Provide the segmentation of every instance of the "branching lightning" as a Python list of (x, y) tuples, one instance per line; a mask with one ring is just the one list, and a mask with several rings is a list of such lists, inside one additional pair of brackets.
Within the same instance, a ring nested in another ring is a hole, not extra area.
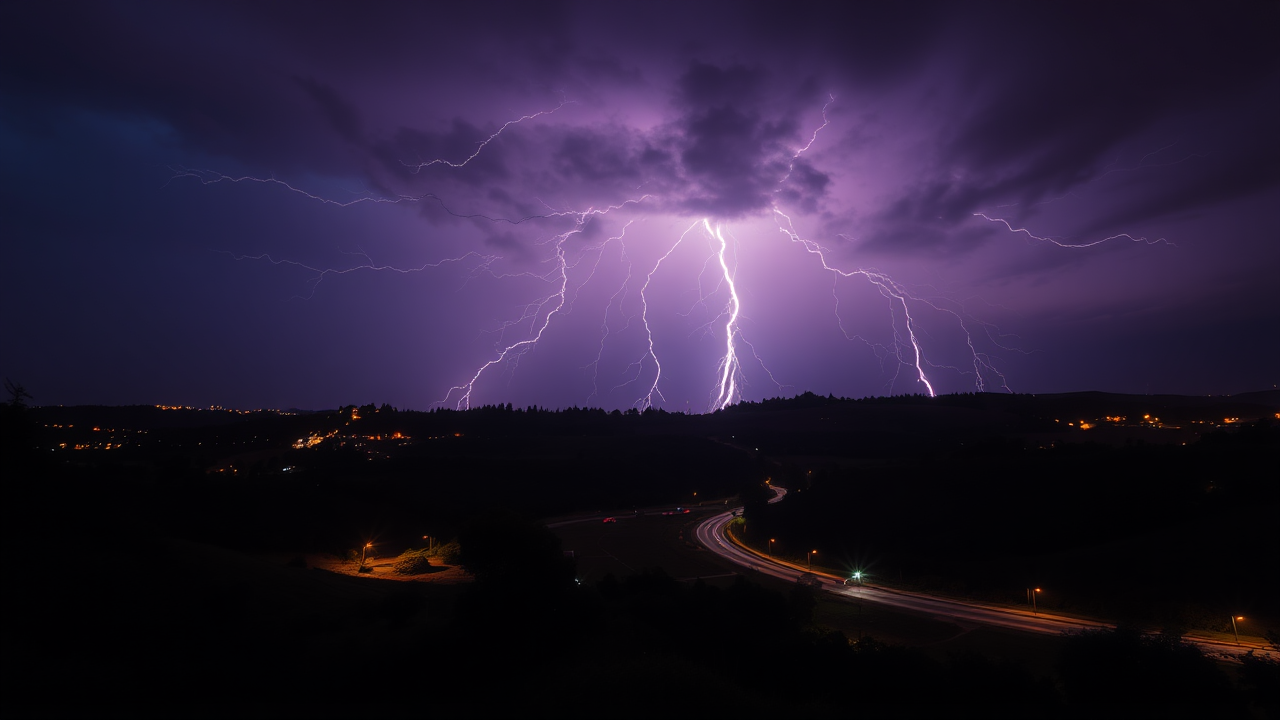
[(416, 202), (428, 196), (416, 196), (400, 195), (389, 197), (380, 197), (365, 192), (350, 200), (337, 200), (314, 194), (284, 181), (272, 177), (232, 176), (205, 169), (195, 169), (178, 166), (173, 166), (170, 181), (182, 178), (193, 178), (205, 185), (215, 184), (225, 182), (234, 184), (251, 183), (275, 185), (320, 203), (340, 207), (348, 207), (363, 203), (386, 204), (396, 204), (408, 202)]
[[(1038, 236), (1025, 227), (1014, 227), (1013, 223), (1005, 218), (992, 216), (983, 212), (973, 212), (972, 217), (980, 217), (988, 222), (1002, 224), (1011, 233), (1025, 235), (1028, 239), (1071, 249), (1089, 248), (1113, 241), (1125, 241), (1149, 245), (1164, 244), (1177, 247), (1174, 243), (1164, 238), (1151, 239), (1126, 233), (1118, 233), (1103, 238), (1081, 242), (1068, 242), (1052, 236)], [(1144, 169), (1168, 167), (1181, 164), (1194, 158), (1205, 157), (1197, 153), (1189, 153), (1176, 160), (1159, 163), (1147, 164), (1148, 160), (1173, 147), (1178, 142), (1174, 142), (1147, 152), (1136, 164), (1126, 167), (1108, 166), (1106, 170), (1093, 178), (1090, 182), (1095, 182), (1114, 173), (1139, 171)], [(1044, 205), (1056, 202), (1073, 193), (1051, 198), (1035, 203), (1035, 205)], [(1016, 206), (1017, 202), (1009, 205), (997, 206), (1002, 208)]]
[[(834, 278), (862, 277), (867, 281), (899, 311), (902, 319), (900, 330), (896, 312), (890, 316), (894, 334), (894, 345), (888, 352), (895, 357), (901, 366), (911, 367), (916, 380), (931, 397), (937, 395), (925, 367), (943, 369), (951, 366), (934, 365), (928, 361), (921, 344), (912, 305), (921, 305), (935, 311), (951, 316), (964, 335), (972, 358), (974, 385), (979, 392), (986, 391), (995, 378), (1000, 389), (1009, 391), (1005, 378), (994, 366), (990, 357), (976, 349), (968, 320), (959, 312), (929, 299), (917, 296), (883, 272), (874, 269), (860, 268), (846, 271), (829, 263), (826, 250), (815, 241), (802, 237), (795, 229), (789, 216), (775, 208), (774, 212), (779, 231), (788, 237), (791, 242), (802, 246), (805, 251), (817, 257), (823, 269), (832, 273)], [(999, 348), (1010, 350), (992, 340)]]
[[(603, 215), (640, 200), (630, 200), (623, 203), (601, 209), (590, 209), (577, 213), (573, 229), (555, 236), (552, 243), (554, 249), (553, 270), (541, 278), (556, 282), (556, 289), (550, 294), (525, 306), (523, 313), (517, 320), (505, 323), (498, 329), (502, 331), (528, 320), (536, 327), (530, 338), (504, 345), (500, 342), (496, 349), (496, 356), (479, 367), (467, 382), (451, 387), (437, 405), (448, 405), (457, 392), (457, 401), (452, 401), (456, 409), (469, 409), (471, 405), (471, 395), (476, 383), (488, 368), (505, 363), (518, 364), (520, 358), (535, 347), (546, 332), (554, 317), (572, 307), (572, 299), (568, 297), (570, 271), (578, 264), (569, 262), (564, 245), (570, 237), (582, 232), (587, 221), (594, 216)], [(601, 243), (594, 248), (599, 254), (609, 242), (622, 240), (621, 234)], [(590, 280), (594, 273), (595, 265), (582, 284)], [(624, 225), (623, 233), (629, 224)], [(541, 323), (536, 322), (541, 317)]]
[[(266, 255), (231, 255), (237, 260), (255, 260), (296, 267), (312, 272), (307, 300), (325, 278), (361, 271), (413, 273), (452, 264), (467, 264), (469, 279), (482, 274), (498, 280), (524, 276), (550, 286), (546, 292), (517, 308), (514, 318), (499, 323), (490, 331), (498, 335), (491, 354), (433, 404), (468, 410), (473, 404), (478, 385), (501, 365), (514, 373), (522, 359), (552, 331), (557, 319), (570, 314), (583, 288), (596, 277), (607, 247), (617, 242), (625, 276), (605, 301), (595, 359), (581, 368), (590, 371), (591, 391), (587, 401), (600, 396), (601, 366), (607, 347), (615, 341), (640, 345), (607, 393), (638, 387), (631, 406), (643, 412), (668, 402), (662, 390), (664, 368), (655, 339), (655, 319), (651, 305), (654, 281), (693, 232), (705, 235), (711, 249), (697, 275), (698, 297), (687, 315), (700, 306), (713, 318), (699, 329), (720, 343), (708, 411), (720, 411), (742, 400), (746, 380), (737, 343), (742, 342), (775, 386), (784, 388), (742, 332), (743, 304), (737, 277), (737, 240), (730, 259), (731, 234), (725, 225), (708, 217), (691, 222), (646, 269), (637, 271), (625, 237), (636, 218), (627, 219), (619, 232), (603, 240), (570, 247), (570, 239), (582, 235), (591, 220), (629, 207), (632, 211), (653, 198), (649, 193), (606, 207), (580, 209), (548, 209), (544, 214), (513, 218), (455, 212), (434, 194), (380, 196), (363, 190), (345, 201), (324, 197), (273, 177), (231, 176), (211, 171), (174, 167), (171, 179), (192, 178), (201, 183), (254, 183), (272, 185), (327, 205), (347, 207), (362, 203), (397, 204), (434, 200), (452, 217), (517, 225), (536, 220), (569, 219), (573, 226), (536, 244), (549, 250), (546, 271), (498, 272), (495, 267), (502, 255), (472, 251), (407, 269), (376, 263), (361, 251), (366, 262), (347, 267), (328, 269)], [(828, 110), (836, 98), (830, 95), (821, 110), (822, 120), (804, 145), (793, 151), (775, 190), (770, 215), (780, 233), (817, 260), (822, 272), (831, 273), (835, 321), (846, 338), (866, 343), (884, 365), (894, 362), (889, 388), (905, 370), (927, 395), (936, 396), (934, 370), (947, 370), (971, 377), (975, 390), (1010, 389), (991, 356), (979, 350), (972, 328), (979, 327), (987, 342), (1003, 350), (1013, 350), (992, 336), (992, 327), (969, 317), (957, 304), (916, 294), (882, 271), (872, 268), (844, 269), (831, 260), (832, 253), (816, 241), (802, 236), (776, 199), (804, 153), (811, 149), (829, 123)], [(847, 330), (837, 290), (841, 281), (856, 278), (866, 282), (888, 302), (891, 341), (877, 344)], [(926, 315), (943, 317), (963, 334), (972, 366), (963, 368), (930, 360), (920, 319)], [(414, 174), (436, 165), (457, 170), (474, 160), (511, 126), (558, 112), (569, 102), (563, 100), (557, 107), (507, 120), (461, 160), (438, 159), (402, 164)], [(1149, 244), (1169, 242), (1120, 234), (1079, 244), (1037, 235), (1002, 218), (980, 213), (972, 214), (1038, 241), (1066, 248), (1087, 248), (1118, 239)], [(723, 289), (727, 297), (719, 312), (708, 309), (709, 300)], [(703, 292), (703, 277), (710, 272), (716, 280), (710, 292)]]
[(695, 222), (688, 227), (674, 244), (661, 256), (647, 275), (639, 293), (641, 306), (640, 319), (644, 329), (646, 345), (646, 352), (641, 358), (628, 366), (627, 371), (634, 367), (637, 374), (633, 379), (624, 385), (634, 381), (643, 370), (645, 359), (650, 360), (655, 368), (654, 377), (647, 391), (633, 405), (643, 411), (653, 406), (654, 395), (665, 401), (658, 387), (661, 377), (662, 367), (654, 348), (653, 331), (649, 323), (647, 292), (655, 274), (661, 266), (682, 243), (688, 234), (701, 223)]
[(218, 251), (238, 261), (265, 261), (278, 266), (286, 265), (307, 270), (316, 275), (309, 281), (310, 291), (306, 296), (295, 295), (290, 299), (301, 300), (311, 299), (320, 283), (329, 275), (344, 275), (361, 271), (390, 272), (405, 274), (417, 273), (451, 264), (460, 263), (472, 258), (478, 261), (471, 271), (470, 276), (486, 271), (499, 257), (495, 255), (484, 255), (474, 252), (468, 252), (458, 257), (445, 259), (415, 267), (403, 268), (387, 265), (376, 264), (364, 252), (354, 253), (365, 257), (368, 263), (340, 269), (330, 268), (319, 268), (296, 261), (284, 259), (275, 259), (270, 254), (248, 255), (241, 255), (224, 251)]
[(1143, 237), (1136, 237), (1127, 233), (1118, 233), (1105, 238), (1079, 243), (1065, 242), (1050, 236), (1037, 236), (1024, 227), (1015, 227), (1007, 220), (1002, 218), (989, 216), (981, 212), (973, 213), (973, 217), (980, 217), (990, 222), (1002, 224), (1012, 233), (1019, 234), (1024, 234), (1030, 239), (1066, 248), (1089, 248), (1115, 240), (1126, 240), (1136, 243), (1143, 243), (1148, 245), (1163, 244), (1173, 245), (1173, 243), (1164, 238), (1150, 239)]
[(508, 127), (530, 120), (555, 113), (571, 102), (563, 100), (554, 108), (525, 115), (506, 122), (489, 136), (479, 143), (472, 154), (460, 161), (452, 161), (441, 158), (415, 163), (403, 163), (412, 173), (417, 173), (426, 168), (436, 165), (444, 165), (451, 168), (462, 168), (479, 156), (486, 146), (501, 135)]
[(707, 232), (713, 235), (719, 242), (718, 259), (730, 297), (728, 315), (725, 325), (726, 352), (720, 362), (717, 396), (712, 405), (713, 410), (721, 410), (733, 403), (739, 396), (737, 387), (740, 370), (734, 341), (738, 333), (737, 323), (741, 306), (733, 276), (726, 259), (727, 246), (722, 227), (718, 226), (713, 230), (709, 221), (704, 219), (703, 224)]
[(829, 94), (827, 103), (823, 107), (821, 112), (823, 121), (818, 127), (814, 129), (808, 142), (802, 147), (796, 150), (790, 160), (786, 174), (778, 181), (775, 193), (780, 190), (783, 184), (787, 181), (794, 170), (795, 163), (803, 153), (810, 149), (816, 140), (820, 132), (828, 126), (827, 110), (835, 100), (834, 94)]

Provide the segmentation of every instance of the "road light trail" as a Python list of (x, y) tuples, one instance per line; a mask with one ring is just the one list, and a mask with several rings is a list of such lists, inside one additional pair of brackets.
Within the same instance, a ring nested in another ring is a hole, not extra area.
[[(1053, 634), (1115, 628), (1111, 625), (1041, 612), (1037, 614), (1009, 608), (960, 601), (866, 585), (858, 586), (844, 586), (843, 579), (819, 572), (814, 572), (823, 580), (820, 590), (842, 597), (867, 601), (922, 614), (939, 619), (967, 622), (1042, 634)], [(768, 576), (793, 582), (806, 568), (761, 555), (734, 542), (727, 535), (728, 524), (744, 508), (737, 508), (702, 520), (695, 532), (698, 542), (729, 561)], [(1234, 644), (1205, 639), (1183, 638), (1207, 655), (1234, 661), (1249, 652), (1271, 659), (1280, 659), (1280, 653), (1266, 647)], [(778, 502), (783, 496), (778, 495), (769, 502)]]

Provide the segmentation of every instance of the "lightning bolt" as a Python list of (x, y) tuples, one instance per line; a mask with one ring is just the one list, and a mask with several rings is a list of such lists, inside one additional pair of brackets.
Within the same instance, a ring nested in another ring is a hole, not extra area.
[[(362, 190), (358, 197), (348, 200), (340, 200), (316, 194), (272, 176), (263, 177), (251, 176), (232, 176), (211, 170), (171, 166), (172, 175), (166, 185), (179, 178), (194, 178), (203, 185), (251, 183), (276, 186), (322, 204), (343, 208), (365, 203), (386, 204), (419, 203), (428, 200), (434, 201), (450, 216), (460, 219), (473, 219), (515, 225), (523, 224), (533, 220), (542, 220), (577, 216), (579, 211), (548, 208), (548, 212), (513, 218), (477, 213), (464, 213), (455, 211), (434, 193), (424, 193), (416, 195), (398, 194), (387, 196), (378, 196)], [(644, 194), (621, 204), (637, 203), (652, 198), (651, 194)]]
[(555, 113), (566, 105), (572, 102), (563, 100), (554, 108), (529, 114), (506, 122), (490, 135), (479, 143), (472, 154), (460, 161), (455, 162), (440, 158), (413, 164), (401, 162), (415, 174), (428, 167), (436, 165), (444, 165), (451, 168), (462, 168), (479, 156), (486, 146), (497, 138), (510, 126)]
[(724, 237), (723, 228), (717, 224), (713, 231), (709, 219), (703, 219), (704, 229), (719, 241), (718, 259), (730, 297), (729, 303), (728, 316), (724, 326), (726, 347), (725, 355), (720, 360), (718, 369), (720, 377), (716, 399), (712, 404), (712, 410), (721, 410), (733, 403), (738, 397), (737, 382), (741, 372), (737, 358), (734, 340), (738, 332), (737, 323), (741, 305), (737, 292), (733, 274), (730, 270), (726, 259), (727, 243)]
[[(717, 370), (718, 380), (713, 391), (714, 396), (710, 404), (710, 411), (722, 410), (741, 399), (740, 386), (744, 381), (735, 341), (743, 338), (738, 323), (741, 311), (741, 301), (737, 291), (734, 272), (730, 269), (727, 257), (728, 243), (724, 235), (724, 227), (717, 223), (713, 229), (710, 218), (703, 218), (700, 223), (707, 235), (718, 243), (718, 249), (714, 254), (721, 271), (720, 285), (727, 288), (729, 299), (720, 317), (725, 318), (724, 329), (725, 352), (718, 361)], [(807, 143), (792, 154), (785, 174), (778, 180), (774, 192), (779, 192), (794, 170), (795, 163), (816, 141), (820, 132), (829, 124), (827, 110), (835, 100), (834, 94), (829, 94), (828, 99), (821, 109), (822, 123), (813, 130)], [(779, 388), (783, 387), (756, 352), (754, 346), (744, 340), (756, 360)]]
[(632, 363), (624, 372), (629, 371), (632, 367), (636, 368), (636, 375), (632, 380), (617, 387), (622, 387), (638, 378), (643, 369), (645, 359), (651, 360), (655, 368), (654, 377), (646, 393), (637, 400), (634, 406), (643, 411), (653, 406), (654, 395), (665, 401), (658, 387), (662, 372), (662, 367), (655, 351), (652, 328), (649, 323), (647, 290), (659, 268), (684, 241), (687, 235), (700, 224), (696, 222), (688, 227), (671, 247), (660, 257), (647, 275), (639, 293), (641, 305), (640, 320), (643, 326), (646, 342), (646, 352), (640, 359)]
[[(1059, 247), (1076, 249), (1092, 247), (1113, 241), (1122, 240), (1150, 245), (1165, 244), (1176, 247), (1175, 243), (1163, 238), (1150, 239), (1126, 233), (1119, 233), (1103, 238), (1082, 242), (1067, 242), (1051, 236), (1038, 236), (1025, 227), (1014, 227), (1010, 220), (1000, 217), (994, 217), (982, 212), (975, 212), (971, 216), (983, 218), (989, 222), (1003, 224), (1010, 233), (1025, 235), (1028, 239), (1055, 245)], [(1189, 153), (1175, 160), (1148, 164), (1148, 160), (1163, 153), (1179, 143), (1176, 141), (1145, 153), (1134, 165), (1126, 167), (1115, 167), (1118, 161), (1107, 166), (1105, 171), (1089, 180), (1087, 184), (1092, 184), (1114, 173), (1133, 172), (1154, 168), (1164, 168), (1182, 164), (1194, 158), (1206, 157), (1198, 153)], [(1056, 202), (1066, 197), (1076, 195), (1073, 191), (1064, 195), (1046, 199), (1033, 205), (1043, 205)], [(1012, 204), (996, 206), (1002, 208), (1017, 206), (1017, 202)]]
[[(273, 177), (236, 176), (174, 166), (172, 179), (193, 178), (202, 184), (249, 183), (272, 185), (323, 204), (346, 207), (362, 203), (395, 204), (434, 201), (453, 217), (514, 224), (559, 218), (571, 219), (572, 227), (537, 243), (549, 249), (549, 270), (501, 274), (493, 271), (499, 255), (471, 252), (415, 267), (404, 268), (375, 263), (365, 252), (354, 253), (367, 261), (347, 267), (327, 269), (265, 255), (232, 255), (236, 260), (262, 261), (304, 269), (312, 273), (309, 298), (325, 278), (357, 272), (421, 272), (448, 264), (468, 264), (470, 278), (483, 273), (495, 278), (532, 277), (551, 288), (518, 308), (515, 318), (498, 323), (491, 357), (477, 365), (432, 406), (470, 409), (478, 387), (501, 365), (514, 373), (525, 354), (535, 349), (562, 316), (571, 313), (577, 296), (596, 276), (607, 246), (618, 243), (626, 276), (605, 304), (596, 358), (582, 369), (591, 369), (592, 397), (599, 395), (600, 367), (607, 346), (617, 334), (611, 324), (611, 316), (627, 318), (622, 334), (634, 326), (641, 334), (641, 352), (621, 371), (622, 381), (609, 392), (639, 384), (640, 390), (631, 406), (643, 411), (667, 401), (661, 389), (665, 369), (660, 359), (651, 304), (654, 280), (692, 233), (701, 233), (709, 242), (709, 251), (697, 276), (698, 298), (688, 312), (700, 305), (706, 310), (711, 298), (727, 294), (720, 311), (700, 329), (722, 341), (707, 409), (714, 413), (741, 401), (746, 381), (738, 343), (742, 343), (776, 386), (784, 388), (742, 332), (743, 308), (737, 279), (737, 242), (726, 226), (707, 217), (691, 222), (648, 268), (639, 284), (638, 309), (629, 313), (626, 303), (639, 278), (627, 249), (626, 232), (635, 220), (628, 220), (616, 235), (571, 252), (568, 240), (583, 233), (590, 219), (650, 200), (648, 193), (611, 206), (582, 210), (547, 207), (545, 213), (512, 218), (456, 212), (433, 193), (380, 195), (363, 190), (350, 199), (334, 200)], [(830, 251), (796, 231), (791, 217), (774, 203), (771, 218), (789, 241), (817, 258), (822, 269), (832, 274), (836, 321), (847, 338), (861, 340), (873, 349), (883, 364), (891, 358), (897, 363), (890, 387), (905, 368), (930, 397), (937, 395), (931, 372), (945, 368), (974, 376), (975, 387), (981, 392), (991, 385), (1009, 389), (990, 357), (978, 350), (970, 325), (975, 321), (943, 302), (916, 295), (885, 273), (872, 268), (844, 269), (829, 261)], [(888, 346), (874, 344), (845, 330), (837, 288), (838, 281), (856, 278), (867, 282), (888, 301), (892, 341)], [(949, 315), (964, 333), (972, 363), (971, 370), (929, 362), (918, 315), (922, 308)], [(510, 126), (559, 111), (566, 103), (505, 122), (462, 160), (439, 159), (404, 166), (416, 173), (435, 164), (457, 169), (470, 163)], [(794, 150), (774, 193), (781, 191), (802, 155), (815, 145), (822, 130), (829, 126), (828, 111), (835, 99), (831, 94), (821, 109), (822, 120), (803, 145)], [(1010, 231), (1030, 233), (1003, 220), (980, 215), (991, 222), (1003, 222)], [(991, 334), (991, 326), (981, 324), (990, 343), (1007, 350)], [(1088, 247), (1101, 241), (1071, 246), (1049, 238), (1036, 238), (1069, 247)], [(708, 292), (704, 292), (704, 277), (717, 278)], [(734, 257), (730, 258), (730, 241), (734, 244)]]
[(794, 228), (791, 218), (775, 206), (774, 213), (780, 231), (793, 243), (802, 246), (805, 251), (817, 257), (823, 269), (833, 274), (833, 278), (846, 278), (861, 277), (871, 284), (901, 312), (902, 327), (900, 331), (896, 314), (891, 315), (891, 323), (894, 330), (894, 346), (890, 351), (901, 365), (913, 368), (916, 382), (921, 385), (932, 398), (937, 395), (926, 370), (930, 365), (922, 348), (911, 303), (921, 304), (953, 317), (964, 334), (973, 359), (973, 373), (975, 377), (975, 386), (978, 391), (985, 391), (989, 381), (987, 375), (998, 377), (1000, 386), (1007, 391), (1008, 387), (1004, 377), (993, 365), (989, 357), (977, 351), (967, 322), (959, 312), (912, 294), (888, 275), (878, 270), (862, 268), (845, 270), (829, 263), (826, 250), (815, 241), (802, 237)]
[(1008, 220), (997, 217), (992, 217), (977, 211), (973, 216), (982, 218), (990, 222), (1002, 224), (1012, 233), (1019, 234), (1024, 234), (1031, 239), (1065, 248), (1085, 248), (1097, 246), (1115, 240), (1128, 240), (1135, 243), (1144, 243), (1148, 245), (1163, 244), (1174, 245), (1164, 237), (1152, 240), (1145, 237), (1136, 237), (1127, 233), (1119, 233), (1108, 237), (1081, 243), (1074, 243), (1064, 242), (1050, 236), (1037, 236), (1024, 227), (1015, 228)]
[(583, 367), (585, 369), (590, 368), (592, 375), (592, 392), (587, 398), (586, 402), (590, 403), (592, 399), (599, 396), (599, 370), (605, 351), (606, 343), (611, 332), (609, 321), (609, 316), (615, 305), (619, 308), (618, 312), (622, 312), (622, 303), (626, 296), (631, 275), (632, 267), (630, 259), (623, 243), (620, 261), (627, 264), (626, 279), (610, 297), (606, 303), (601, 326), (601, 335), (595, 360)]
[(295, 295), (290, 299), (299, 300), (308, 300), (314, 297), (315, 290), (323, 280), (330, 275), (344, 275), (361, 271), (392, 272), (403, 274), (419, 273), (449, 264), (461, 263), (468, 259), (473, 258), (479, 261), (472, 269), (468, 277), (488, 270), (493, 263), (501, 258), (495, 255), (484, 255), (473, 251), (454, 258), (448, 258), (414, 267), (405, 268), (376, 264), (364, 252), (354, 253), (365, 257), (368, 263), (341, 269), (315, 267), (297, 261), (285, 259), (275, 259), (270, 254), (244, 255), (223, 251), (216, 251), (231, 257), (237, 261), (265, 261), (277, 266), (290, 266), (308, 270), (316, 275), (309, 281), (310, 291), (306, 296)]
[[(575, 229), (557, 236), (554, 246), (555, 250), (556, 272), (559, 277), (559, 287), (555, 292), (540, 301), (527, 306), (521, 318), (511, 324), (520, 322), (525, 319), (530, 319), (535, 322), (543, 307), (554, 302), (555, 304), (542, 320), (533, 337), (507, 345), (499, 349), (497, 356), (479, 367), (467, 382), (450, 388), (443, 399), (437, 401), (434, 405), (442, 406), (448, 404), (455, 391), (460, 393), (455, 407), (460, 410), (469, 409), (472, 391), (483, 373), (490, 367), (509, 360), (518, 361), (523, 354), (534, 347), (548, 328), (553, 318), (564, 306), (568, 280), (568, 268), (564, 251), (564, 242), (569, 236), (581, 232), (582, 222)], [(504, 325), (503, 330), (509, 325)]]
[[(463, 410), (471, 408), (471, 397), (477, 383), (485, 372), (493, 366), (506, 363), (516, 366), (523, 355), (536, 347), (556, 316), (571, 309), (573, 300), (569, 297), (569, 275), (584, 255), (575, 263), (569, 263), (564, 244), (572, 236), (581, 233), (590, 217), (606, 214), (642, 200), (629, 200), (622, 203), (599, 209), (592, 208), (576, 213), (574, 228), (553, 237), (553, 269), (541, 278), (553, 282), (557, 285), (550, 294), (525, 306), (520, 317), (499, 326), (500, 333), (527, 320), (533, 325), (532, 337), (504, 345), (499, 340), (495, 357), (479, 366), (467, 381), (448, 390), (444, 398), (435, 402), (434, 406), (447, 406), (456, 393), (457, 399), (453, 402), (455, 409)], [(609, 242), (621, 240), (622, 234), (610, 238), (591, 249), (600, 254)], [(594, 265), (592, 272), (579, 286), (584, 285), (594, 274)]]
[(780, 179), (774, 192), (780, 191), (782, 186), (789, 178), (794, 169), (795, 163), (803, 153), (810, 149), (816, 140), (820, 132), (828, 126), (827, 110), (835, 100), (834, 94), (828, 94), (828, 100), (823, 106), (821, 111), (823, 122), (819, 126), (814, 129), (808, 142), (802, 147), (796, 150), (790, 160), (786, 174)]
[(233, 184), (250, 183), (279, 186), (287, 190), (323, 204), (341, 207), (348, 207), (363, 203), (386, 204), (396, 204), (408, 202), (417, 202), (427, 196), (396, 195), (389, 197), (380, 197), (363, 190), (359, 197), (349, 200), (337, 200), (314, 194), (306, 190), (274, 177), (233, 176), (206, 169), (196, 169), (173, 165), (170, 169), (172, 173), (169, 182), (182, 178), (194, 178), (205, 186), (224, 182)]

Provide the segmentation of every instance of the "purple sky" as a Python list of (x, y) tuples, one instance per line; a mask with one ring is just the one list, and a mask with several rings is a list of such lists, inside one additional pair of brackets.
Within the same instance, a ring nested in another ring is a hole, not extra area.
[(978, 391), (1224, 394), (1271, 388), (1280, 382), (1280, 73), (1277, 4), (1075, 3), (864, 3), (842, 10), (792, 3), (527, 3), (442, 10), (437, 3), (92, 3), (8, 3), (0, 13), (0, 284), (5, 320), (0, 371), (44, 404), (133, 403), (316, 408), (372, 402), (417, 409), (500, 403), (705, 411), (726, 401), (812, 392), (847, 396)]

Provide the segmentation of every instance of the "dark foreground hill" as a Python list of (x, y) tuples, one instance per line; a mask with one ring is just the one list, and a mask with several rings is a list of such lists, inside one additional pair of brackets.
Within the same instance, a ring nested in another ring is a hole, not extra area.
[[(1129, 505), (1106, 502), (1117, 494), (1149, 504), (1146, 516), (1167, 516), (1171, 505), (1190, 502), (1186, 482), (1215, 487), (1207, 505), (1228, 510), (1219, 499), (1254, 462), (1265, 475), (1269, 456), (1230, 457), (1232, 450), (1206, 451), (1201, 439), (1230, 438), (1280, 414), (1280, 391), (1221, 398), (1080, 393), (1042, 396), (997, 394), (851, 399), (806, 395), (737, 405), (710, 415), (572, 408), (558, 411), (495, 405), (468, 411), (410, 412), (372, 405), (311, 413), (140, 407), (47, 407), (5, 411), (5, 463), (17, 476), (39, 479), (9, 483), (17, 498), (32, 491), (97, 509), (112, 504), (158, 532), (243, 548), (340, 551), (374, 540), (404, 544), (428, 535), (448, 538), (468, 515), (499, 506), (540, 518), (578, 511), (622, 511), (645, 505), (694, 503), (697, 498), (733, 496), (767, 481), (801, 490), (817, 472), (830, 474), (891, 467), (875, 485), (892, 507), (894, 491), (914, 495), (913, 514), (980, 503), (963, 514), (1009, 507), (1011, 535), (1021, 537), (1029, 517), (1074, 516), (1088, 508), (1122, 517)], [(1019, 488), (1051, 494), (1018, 513)], [(1255, 509), (1269, 500), (1235, 498)], [(56, 523), (42, 532), (65, 532), (69, 523)], [(1200, 448), (1178, 457), (1171, 447)], [(984, 500), (997, 488), (1010, 493)], [(1116, 455), (1103, 447), (1133, 450)]]
[[(1086, 393), (1043, 397), (984, 395), (847, 400), (809, 395), (737, 406), (711, 415), (492, 407), (466, 412), (417, 413), (367, 406), (304, 414), (148, 409), (6, 408), (3, 458), (5, 542), (15, 555), (7, 588), (14, 621), (5, 625), (5, 716), (416, 716), (431, 712), (485, 716), (736, 716), (1177, 717), (1256, 715), (1269, 709), (1265, 666), (1249, 681), (1198, 660), (1172, 641), (1160, 646), (1131, 633), (1081, 640), (1053, 678), (1038, 677), (994, 658), (935, 659), (814, 626), (811, 596), (741, 583), (720, 587), (675, 582), (654, 568), (578, 586), (533, 518), (583, 511), (613, 513), (641, 505), (687, 505), (736, 495), (747, 502), (746, 535), (786, 553), (817, 546), (828, 567), (862, 567), (883, 582), (1016, 599), (1029, 582), (1045, 586), (1044, 601), (1165, 628), (1220, 622), (1236, 612), (1263, 624), (1274, 586), (1278, 398), (1274, 392), (1234, 398), (1163, 398)], [(347, 553), (370, 541), (394, 549), (427, 536), (464, 540), (462, 552), (521, 550), (475, 566), (480, 582), (450, 590), (390, 588), (254, 559), (265, 550)], [(783, 504), (762, 505), (765, 481), (794, 490)], [(1131, 693), (1119, 711), (1104, 704), (1119, 677)]]

